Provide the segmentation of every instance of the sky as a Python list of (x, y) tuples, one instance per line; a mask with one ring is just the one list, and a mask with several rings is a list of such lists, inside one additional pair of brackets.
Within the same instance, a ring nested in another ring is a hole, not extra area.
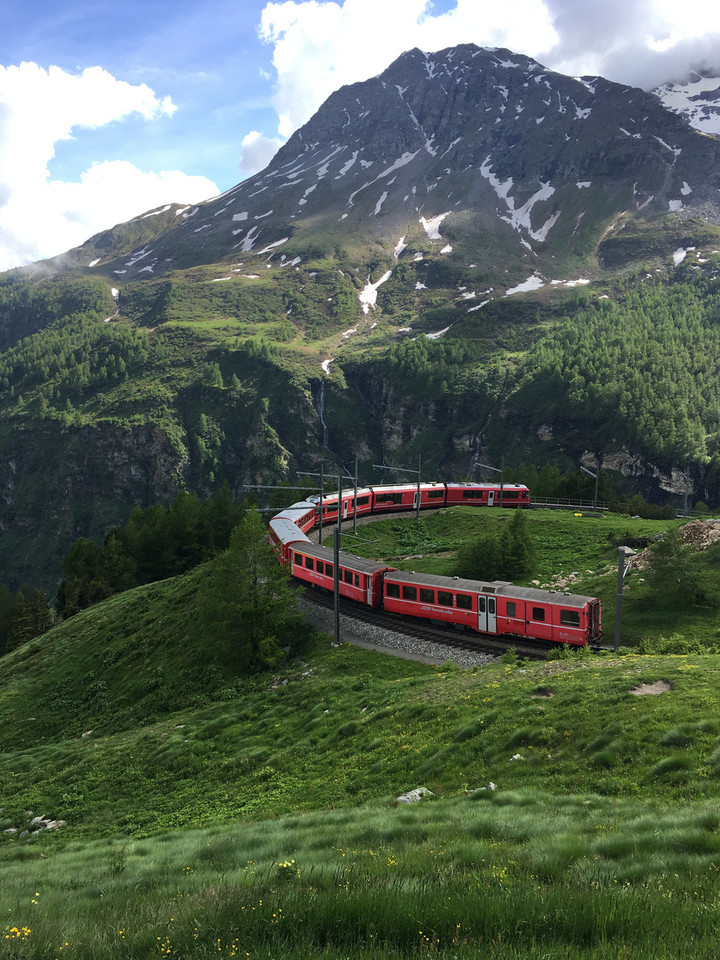
[(501, 0), (125, 0), (20, 0), (0, 0), (0, 271), (64, 252), (103, 230), (168, 202), (194, 203), (222, 193), (264, 167), (293, 132), (311, 117), (335, 89), (379, 74), (403, 52), (416, 46), (428, 53), (461, 43), (504, 48), (533, 57), (546, 67), (575, 76), (596, 75), (650, 89), (669, 79), (684, 79), (690, 67), (709, 69), (720, 77), (720, 2), (716, 0)]

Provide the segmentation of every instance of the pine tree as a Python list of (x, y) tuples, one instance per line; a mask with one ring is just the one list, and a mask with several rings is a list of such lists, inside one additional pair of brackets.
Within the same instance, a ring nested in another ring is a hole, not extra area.
[(33, 610), (23, 591), (19, 590), (16, 596), (15, 609), (12, 616), (10, 636), (8, 643), (8, 649), (13, 649), (33, 638), (34, 634), (33, 621)]
[(682, 609), (693, 605), (702, 593), (702, 579), (697, 556), (688, 546), (684, 545), (679, 532), (675, 529), (665, 534), (650, 550), (650, 559), (645, 575), (654, 605), (678, 609)]
[(40, 589), (35, 589), (33, 593), (32, 612), (32, 622), (33, 636), (38, 636), (48, 630), (52, 624), (52, 612), (48, 605), (45, 593)]
[(247, 672), (271, 666), (281, 660), (283, 647), (292, 647), (297, 639), (303, 618), (297, 613), (297, 599), (289, 584), (289, 574), (279, 563), (267, 541), (265, 528), (258, 512), (250, 511), (231, 534), (229, 548), (214, 561), (198, 594), (198, 612), (207, 652), (239, 672)]
[(536, 560), (536, 550), (527, 523), (525, 512), (519, 509), (514, 512), (511, 520), (501, 538), (500, 551), (502, 558), (502, 568), (503, 578), (513, 581), (527, 577), (532, 573)]

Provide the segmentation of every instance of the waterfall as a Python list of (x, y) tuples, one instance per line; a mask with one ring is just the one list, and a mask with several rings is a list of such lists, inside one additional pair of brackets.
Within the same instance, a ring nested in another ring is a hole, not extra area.
[(324, 419), (325, 397), (325, 380), (323, 379), (320, 386), (319, 401), (318, 399), (319, 408), (318, 412), (319, 418), (323, 428), (323, 438), (322, 440), (323, 446), (327, 448), (328, 440), (328, 429)]

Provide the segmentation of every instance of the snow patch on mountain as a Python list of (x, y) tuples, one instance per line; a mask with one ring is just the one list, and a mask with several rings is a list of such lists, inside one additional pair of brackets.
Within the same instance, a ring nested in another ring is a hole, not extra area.
[(508, 223), (517, 231), (525, 230), (531, 238), (539, 242), (544, 242), (547, 238), (549, 232), (557, 221), (561, 214), (559, 210), (546, 220), (540, 228), (533, 229), (531, 221), (532, 210), (536, 205), (549, 199), (555, 193), (555, 189), (548, 183), (542, 183), (540, 189), (533, 194), (522, 206), (516, 209), (514, 199), (509, 195), (513, 185), (512, 177), (502, 183), (492, 172), (490, 162), (491, 158), (487, 157), (480, 169), (481, 174), (490, 183), (497, 195), (506, 205), (508, 212), (508, 216), (501, 216), (501, 219)]
[(716, 136), (720, 135), (720, 77), (703, 77), (695, 72), (685, 83), (666, 83), (654, 91), (667, 109), (686, 118), (692, 127), (704, 133)]
[(517, 293), (533, 291), (542, 288), (545, 284), (542, 278), (536, 274), (534, 274), (521, 283), (514, 287), (506, 290), (506, 296), (510, 296)]
[(419, 218), (420, 222), (424, 229), (429, 239), (433, 239), (437, 240), (442, 239), (439, 230), (442, 221), (451, 213), (448, 211), (428, 220), (424, 217)]
[(376, 203), (375, 207), (371, 215), (376, 216), (380, 213), (383, 204), (388, 196), (388, 191), (383, 191), (380, 197)]
[(359, 299), (362, 306), (363, 313), (367, 314), (372, 306), (374, 310), (377, 299), (377, 290), (381, 284), (385, 282), (390, 278), (392, 271), (388, 270), (377, 282), (373, 283), (369, 280), (365, 287), (359, 294)]

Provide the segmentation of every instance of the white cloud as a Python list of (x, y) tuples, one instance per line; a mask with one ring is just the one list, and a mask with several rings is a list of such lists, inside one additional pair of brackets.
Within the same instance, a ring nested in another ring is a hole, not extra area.
[(720, 4), (715, 0), (689, 0), (681, 5), (674, 0), (610, 0), (595, 4), (578, 4), (576, 0), (546, 0), (559, 40), (548, 56), (548, 65), (568, 74), (598, 74), (615, 81), (650, 89), (668, 80), (687, 75), (689, 67), (720, 66)]
[(99, 67), (90, 68), (73, 75), (53, 66), (46, 70), (33, 63), (23, 63), (18, 66), (0, 67), (0, 270), (64, 252), (88, 239), (92, 234), (168, 201), (193, 202), (217, 193), (217, 187), (204, 177), (190, 177), (178, 172), (145, 173), (124, 160), (93, 164), (74, 184), (51, 179), (49, 165), (59, 141), (82, 135), (82, 128), (98, 128), (137, 113), (149, 121), (172, 115), (176, 108), (170, 98), (158, 99), (150, 87), (121, 82)]
[(548, 12), (542, 0), (514, 0), (501, 4), (484, 0), (458, 0), (454, 8), (438, 16), (431, 16), (431, 0), (345, 0), (341, 3), (287, 0), (281, 3), (269, 2), (263, 10), (260, 28), (261, 38), (274, 45), (273, 63), (277, 72), (277, 83), (274, 102), (279, 118), (278, 132), (285, 138), (309, 119), (327, 97), (342, 85), (366, 79), (381, 72), (403, 52), (415, 47), (431, 52), (468, 41), (487, 46), (502, 46), (534, 56), (553, 45), (557, 40)]
[(267, 138), (257, 131), (252, 131), (243, 138), (239, 158), (239, 169), (245, 178), (262, 169), (269, 163), (284, 141), (278, 138)]

